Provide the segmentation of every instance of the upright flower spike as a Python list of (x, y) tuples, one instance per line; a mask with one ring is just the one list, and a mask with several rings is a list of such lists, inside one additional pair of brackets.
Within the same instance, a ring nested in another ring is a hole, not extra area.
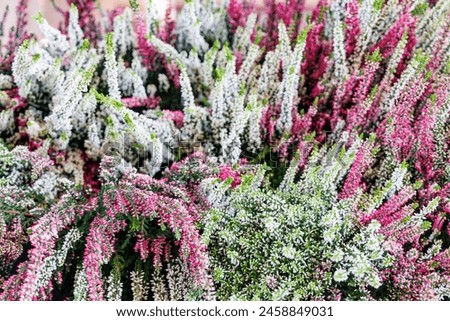
[(357, 44), (358, 36), (360, 36), (361, 30), (360, 31), (359, 10), (359, 2), (356, 0), (351, 0), (347, 5), (347, 12), (345, 20), (346, 24), (345, 34), (346, 36), (345, 46), (346, 56), (349, 57), (353, 54), (356, 48)]
[(347, 114), (347, 130), (351, 130), (355, 127), (367, 124), (367, 115), (369, 114), (375, 98), (379, 89), (379, 88), (376, 84), (369, 93), (369, 89), (380, 66), (381, 58), (378, 49), (371, 55), (368, 54), (366, 64), (362, 70), (362, 76), (355, 90), (355, 94), (353, 100), (354, 105), (351, 107)]
[(105, 65), (107, 76), (108, 88), (109, 96), (114, 99), (120, 100), (121, 94), (119, 89), (118, 78), (118, 70), (116, 58), (114, 44), (114, 40), (113, 42), (114, 37), (113, 33), (108, 33), (106, 36), (106, 46), (105, 61)]
[(69, 40), (72, 47), (76, 47), (81, 44), (82, 41), (84, 36), (81, 28), (79, 25), (79, 15), (77, 7), (72, 3), (70, 8), (69, 15), (69, 23), (68, 30)]
[(333, 49), (334, 71), (334, 76), (337, 82), (339, 83), (344, 81), (348, 78), (349, 72), (347, 65), (344, 34), (343, 27), (339, 20), (335, 20), (333, 27)]
[(415, 156), (416, 160), (415, 168), (423, 175), (424, 180), (427, 182), (431, 181), (435, 175), (435, 171), (433, 161), (435, 154), (433, 128), (435, 127), (436, 115), (438, 111), (438, 107), (432, 102), (433, 98), (429, 98), (422, 110), (422, 114), (417, 121), (415, 130), (418, 143), (418, 149)]
[(61, 56), (68, 50), (70, 46), (65, 35), (64, 35), (58, 30), (50, 26), (47, 21), (43, 16), (42, 13), (38, 13), (34, 18), (38, 23), (40, 29), (46, 40), (46, 46), (49, 53), (55, 57)]
[(299, 79), (301, 70), (300, 65), (302, 61), (306, 38), (310, 29), (310, 25), (306, 29), (301, 32), (296, 41), (296, 43), (290, 59), (289, 66), (283, 75), (283, 79), (278, 96), (281, 97), (281, 112), (280, 117), (277, 122), (277, 130), (281, 133), (290, 133), (292, 126), (292, 111), (294, 102), (297, 97)]
[(72, 117), (78, 105), (82, 98), (84, 92), (86, 92), (93, 75), (93, 69), (86, 71), (76, 70), (72, 73), (71, 77), (67, 79), (63, 85), (63, 90), (59, 96), (54, 98), (56, 102), (51, 114), (46, 119), (49, 125), (50, 134), (55, 137), (59, 137), (59, 149), (66, 149), (72, 134)]
[(79, 13), (79, 22), (81, 30), (83, 30), (85, 39), (86, 37), (89, 41), (94, 42), (100, 38), (98, 32), (101, 24), (96, 21), (95, 13), (97, 4), (95, 0), (66, 0), (70, 5), (74, 5), (77, 9)]
[(241, 0), (231, 0), (228, 5), (227, 10), (227, 14), (228, 22), (232, 28), (233, 34), (239, 26), (244, 27), (246, 21), (248, 17), (251, 12), (252, 7), (247, 3)]
[(359, 149), (356, 155), (351, 168), (350, 169), (341, 191), (339, 194), (339, 199), (345, 199), (354, 197), (358, 190), (364, 190), (364, 186), (362, 182), (362, 177), (364, 173), (370, 165), (373, 159), (374, 143), (375, 138), (373, 137), (370, 141), (363, 144)]
[(201, 27), (202, 21), (197, 15), (197, 12), (199, 12), (200, 6), (199, 0), (191, 0), (186, 2), (178, 16), (177, 23), (174, 31), (176, 35), (177, 41), (177, 48), (182, 48), (187, 51), (194, 50), (200, 54), (204, 54), (209, 48), (209, 46), (201, 32), (202, 26)]

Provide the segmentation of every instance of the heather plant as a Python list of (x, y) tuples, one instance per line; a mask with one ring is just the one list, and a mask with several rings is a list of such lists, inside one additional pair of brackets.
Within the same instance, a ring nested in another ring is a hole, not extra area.
[(260, 11), (248, 0), (223, 1), (189, 0), (175, 16), (169, 4), (163, 21), (159, 21), (152, 0), (142, 9), (132, 0), (129, 7), (108, 11), (98, 10), (95, 1), (68, 0), (70, 10), (56, 9), (64, 16), (60, 27), (52, 26), (41, 13), (33, 16), (40, 28), (40, 36), (27, 33), (26, 1), (18, 1), (16, 26), (8, 31), (0, 19), (0, 166), (0, 295), (1, 299), (147, 300), (216, 299), (243, 299), (324, 299), (429, 300), (449, 298), (450, 130), (450, 2), (445, 0), (321, 0), (311, 14), (305, 12), (303, 0), (267, 1)]
[(391, 258), (385, 249), (383, 235), (379, 233), (380, 223), (373, 220), (363, 228), (359, 226), (354, 210), (358, 197), (338, 199), (338, 187), (355, 156), (358, 141), (347, 151), (340, 149), (338, 158), (322, 162), (342, 147), (342, 142), (326, 152), (325, 148), (315, 151), (300, 178), (296, 179), (299, 157), (294, 158), (279, 188), (272, 190), (264, 181), (264, 167), (260, 168), (256, 174), (243, 177), (240, 186), (228, 190), (222, 186), (205, 187), (210, 193), (213, 208), (205, 218), (206, 225), (203, 238), (208, 247), (215, 280), (218, 286), (217, 294), (220, 299), (263, 300), (358, 299), (368, 299), (381, 284), (381, 273), (391, 262)]
[[(25, 259), (16, 258), (21, 252), (10, 258), (14, 253), (7, 252), (7, 241), (21, 241), (21, 235), (16, 236), (21, 230), (15, 231), (10, 228), (22, 225), (4, 216), (8, 212), (2, 212), (2, 252), (2, 259), (9, 259), (15, 263), (20, 262), (17, 273), (3, 279), (1, 297), (8, 300), (65, 299), (69, 298), (76, 300), (167, 299), (180, 300), (200, 298), (211, 289), (208, 273), (208, 258), (196, 224), (204, 205), (204, 201), (194, 188), (194, 182), (198, 182), (201, 176), (196, 179), (192, 177), (179, 178), (174, 185), (171, 175), (178, 177), (196, 164), (207, 169), (200, 175), (213, 175), (217, 170), (201, 156), (197, 155), (175, 166), (166, 179), (159, 180), (131, 171), (121, 172), (113, 158), (104, 158), (101, 166), (102, 188), (97, 196), (87, 199), (79, 192), (69, 191), (39, 216), (36, 216), (28, 228), (26, 239), (32, 245)], [(20, 215), (15, 215), (14, 220), (20, 220)], [(2, 211), (7, 209), (3, 204)]]
[(264, 178), (264, 166), (255, 173), (241, 176), (239, 185), (232, 187), (233, 177), (221, 182), (211, 177), (203, 186), (212, 207), (204, 218), (205, 226), (202, 238), (208, 247), (218, 298), (225, 300), (287, 300), (338, 299), (363, 300), (382, 299), (434, 300), (448, 297), (450, 287), (448, 271), (448, 249), (442, 249), (443, 242), (439, 238), (439, 231), (435, 225), (432, 234), (428, 232), (432, 224), (426, 217), (438, 208), (439, 198), (435, 198), (425, 206), (409, 203), (418, 188), (418, 184), (408, 185), (406, 163), (399, 163), (381, 189), (369, 194), (356, 187), (362, 170), (372, 165), (374, 137), (362, 144), (358, 138), (346, 152), (343, 141), (328, 150), (324, 147), (313, 152), (308, 163), (297, 180), (299, 154), (293, 161), (278, 188), (273, 190)]
[(14, 272), (15, 263), (27, 246), (28, 239), (27, 230), (33, 223), (45, 213), (56, 199), (74, 184), (68, 180), (60, 177), (49, 170), (53, 163), (48, 157), (45, 150), (38, 150), (31, 153), (25, 146), (17, 146), (10, 152), (4, 144), (0, 142), (0, 213), (0, 242), (1, 246), (0, 255), (1, 268), (0, 273), (0, 281)]

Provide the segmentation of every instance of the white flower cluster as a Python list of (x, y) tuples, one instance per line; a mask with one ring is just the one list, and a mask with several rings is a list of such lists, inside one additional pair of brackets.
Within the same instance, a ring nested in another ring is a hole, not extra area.
[(123, 284), (124, 283), (120, 282), (120, 277), (117, 276), (114, 272), (115, 271), (111, 271), (110, 275), (107, 280), (107, 291), (106, 296), (108, 301), (121, 301), (122, 297), (123, 288)]
[(30, 299), (36, 296), (39, 290), (46, 287), (50, 281), (56, 270), (64, 265), (68, 252), (73, 246), (81, 237), (81, 234), (75, 227), (68, 232), (64, 238), (61, 248), (52, 255), (45, 258), (40, 269), (36, 277), (36, 282), (34, 287), (34, 291), (26, 291), (25, 296), (19, 299), (24, 300)]
[[(378, 232), (380, 224), (374, 221), (363, 229), (355, 223), (355, 219), (351, 214), (358, 196), (353, 199), (338, 200), (338, 186), (351, 164), (361, 142), (357, 140), (349, 151), (343, 151), (340, 143), (328, 150), (325, 147), (316, 151), (298, 183), (295, 179), (299, 158), (294, 159), (279, 188), (275, 190), (261, 186), (262, 169), (254, 177), (255, 182), (249, 181), (233, 189), (225, 190), (226, 181), (218, 184), (213, 181), (205, 182), (204, 187), (213, 208), (205, 219), (206, 225), (202, 240), (215, 251), (210, 252), (215, 281), (219, 286), (217, 292), (220, 299), (228, 299), (235, 296), (244, 299), (270, 300), (283, 298), (303, 300), (313, 297), (324, 297), (333, 286), (339, 288), (341, 283), (352, 277), (353, 282), (345, 282), (346, 286), (352, 286), (362, 299), (369, 290), (380, 286), (380, 270), (388, 266), (389, 258), (383, 248), (384, 240)], [(322, 269), (324, 274), (311, 281), (311, 276)], [(261, 276), (261, 280), (250, 277), (256, 273)], [(277, 282), (267, 282), (268, 275)]]
[[(39, 43), (27, 40), (19, 49), (13, 64), (13, 74), (21, 96), (28, 98), (29, 107), (26, 112), (28, 120), (27, 132), (32, 139), (38, 142), (43, 140), (49, 135), (51, 139), (51, 148), (70, 154), (79, 149), (84, 149), (89, 157), (96, 160), (111, 152), (111, 141), (126, 164), (131, 164), (152, 175), (159, 171), (162, 164), (173, 159), (172, 150), (179, 145), (180, 134), (172, 120), (168, 119), (156, 110), (149, 110), (139, 113), (125, 107), (121, 97), (146, 100), (149, 96), (145, 85), (148, 73), (142, 64), (136, 50), (136, 35), (133, 27), (131, 10), (126, 10), (114, 19), (113, 33), (109, 33), (98, 48), (91, 47), (87, 39), (83, 39), (83, 35), (78, 25), (78, 11), (73, 5), (70, 10), (68, 37), (51, 27), (40, 14), (36, 18), (46, 38)], [(0, 116), (0, 131), (7, 132), (14, 126), (11, 109), (5, 109)], [(108, 88), (108, 96), (100, 95), (96, 89), (100, 85)], [(97, 72), (102, 56), (104, 57), (103, 76)], [(130, 66), (125, 66), (124, 59), (130, 53), (133, 58)], [(3, 77), (4, 81), (6, 87), (8, 78)]]

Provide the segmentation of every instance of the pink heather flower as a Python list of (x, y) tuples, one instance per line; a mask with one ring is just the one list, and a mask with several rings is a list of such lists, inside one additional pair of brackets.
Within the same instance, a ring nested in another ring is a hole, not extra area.
[(357, 44), (357, 39), (360, 34), (359, 8), (359, 4), (358, 0), (351, 0), (347, 5), (346, 9), (347, 13), (345, 18), (346, 28), (345, 32), (346, 36), (345, 48), (347, 57), (350, 57), (353, 53)]
[(437, 39), (433, 46), (432, 51), (430, 55), (434, 59), (430, 59), (427, 69), (431, 70), (436, 71), (442, 61), (445, 57), (445, 50), (449, 47), (450, 43), (450, 37), (448, 36), (450, 31), (450, 22), (447, 22), (447, 26), (442, 28)]
[[(450, 83), (446, 82), (436, 88), (435, 100), (429, 98), (421, 111), (415, 124), (416, 139), (418, 143), (418, 149), (415, 155), (416, 161), (414, 165), (417, 170), (423, 177), (425, 188), (429, 188), (437, 174), (439, 174), (434, 167), (435, 151), (435, 144), (434, 130), (437, 114), (444, 105), (445, 101), (450, 97)], [(426, 200), (430, 200), (432, 196), (428, 195)], [(426, 193), (431, 194), (432, 190)]]
[(295, 40), (298, 34), (299, 28), (301, 25), (304, 6), (304, 0), (288, 0), (284, 2), (273, 0), (265, 0), (265, 6), (267, 19), (266, 24), (266, 30), (265, 35), (260, 43), (267, 51), (273, 50), (278, 43), (278, 26), (280, 22), (283, 22), (286, 27), (293, 31), (290, 35), (291, 41)]
[[(314, 99), (320, 95), (323, 91), (324, 87), (321, 83), (322, 78), (332, 62), (329, 58), (332, 48), (331, 42), (323, 37), (324, 27), (325, 29), (324, 15), (326, 15), (326, 11), (323, 12), (320, 10), (322, 6), (327, 6), (327, 0), (321, 0), (316, 8), (313, 12), (312, 18), (313, 24), (312, 28), (307, 35), (304, 52), (304, 61), (302, 64), (301, 70), (305, 77), (305, 95), (301, 98), (304, 105), (309, 106), (313, 104)], [(318, 21), (320, 16), (322, 20)]]
[(162, 261), (161, 257), (163, 256), (164, 252), (164, 248), (166, 244), (166, 238), (163, 236), (159, 236), (153, 240), (150, 249), (150, 251), (153, 255), (153, 266), (157, 269), (161, 269), (162, 267)]
[(159, 104), (161, 99), (158, 97), (141, 98), (127, 97), (128, 98), (123, 98), (121, 99), (127, 108), (145, 107), (151, 109), (156, 108)]
[[(365, 224), (369, 224), (372, 220), (376, 220), (383, 226), (385, 226), (402, 219), (406, 215), (406, 212), (404, 212), (404, 205), (414, 197), (415, 193), (414, 189), (410, 186), (406, 186), (396, 194), (396, 195), (392, 197), (379, 208), (373, 211), (368, 215), (361, 218), (361, 223)], [(403, 212), (405, 215), (402, 215)]]
[(18, 265), (17, 269), (17, 273), (11, 276), (2, 282), (2, 290), (0, 293), (0, 300), (7, 301), (13, 301), (20, 300), (20, 288), (26, 276), (25, 272), (27, 268), (27, 262), (23, 262)]
[(411, 151), (414, 144), (414, 133), (412, 125), (411, 114), (417, 102), (421, 100), (427, 85), (427, 81), (421, 75), (419, 78), (414, 80), (406, 86), (406, 87), (395, 100), (395, 104), (389, 112), (385, 121), (384, 126), (379, 126), (377, 136), (381, 138), (386, 146), (390, 146), (392, 149), (397, 160), (402, 161), (410, 156)]
[[(411, 15), (409, 7), (407, 6), (404, 11), (399, 18), (391, 28), (384, 36), (376, 45), (372, 47), (371, 52), (376, 51), (374, 50), (379, 49), (383, 59), (387, 58), (392, 54), (396, 47), (398, 43), (401, 39), (405, 31), (408, 31), (408, 36), (412, 35), (414, 34), (415, 24), (416, 19), (413, 17)], [(410, 46), (414, 46), (415, 41), (413, 37), (410, 37), (407, 46), (408, 47), (405, 51), (404, 58), (409, 57), (409, 53), (412, 52)]]
[(137, 37), (137, 48), (138, 52), (142, 59), (145, 66), (151, 70), (152, 70), (158, 52), (157, 52), (156, 48), (149, 43), (146, 32), (147, 32), (144, 17), (139, 14), (135, 18), (135, 29)]
[(125, 7), (119, 6), (121, 7), (117, 7), (108, 12), (108, 17), (111, 30), (108, 31), (112, 31), (112, 27), (114, 23), (114, 19), (118, 16), (124, 13), (125, 9)]
[(253, 6), (248, 4), (248, 2), (241, 0), (230, 0), (227, 10), (228, 17), (228, 21), (231, 27), (233, 34), (239, 26), (244, 27), (246, 23), (248, 17), (252, 11)]
[(270, 275), (266, 276), (266, 283), (268, 287), (272, 290), (274, 290), (277, 286), (277, 282), (278, 284), (276, 277), (273, 276), (273, 275)]
[(437, 231), (441, 231), (445, 222), (447, 221), (445, 214), (444, 215), (440, 214), (441, 215), (436, 215), (433, 221), (433, 225), (432, 226), (433, 230)]
[(168, 0), (167, 3), (164, 20), (164, 28), (161, 29), (159, 34), (159, 38), (165, 42), (168, 43), (172, 43), (175, 39), (174, 28), (175, 30), (175, 22), (172, 18), (173, 0)]
[(165, 118), (170, 120), (173, 121), (173, 122), (177, 128), (182, 128), (184, 123), (184, 113), (181, 111), (177, 110), (173, 111), (169, 110), (163, 110), (164, 116)]
[[(125, 190), (127, 197), (120, 198), (123, 200), (122, 205), (125, 209), (127, 213), (137, 217), (154, 217), (156, 212), (158, 224), (162, 224), (166, 225), (178, 240), (179, 252), (180, 257), (188, 267), (194, 283), (198, 285), (204, 284), (206, 280), (206, 274), (208, 263), (207, 258), (205, 254), (206, 248), (201, 242), (199, 233), (195, 225), (196, 219), (199, 217), (198, 208), (188, 204), (189, 198), (185, 196), (180, 188), (151, 178), (145, 175), (139, 174), (134, 174), (131, 176), (125, 176), (119, 184), (119, 186), (128, 186)], [(162, 245), (161, 240), (160, 240), (150, 246), (154, 254), (155, 245)], [(158, 189), (158, 193), (152, 192), (152, 189)], [(156, 262), (159, 262), (160, 258), (156, 257)], [(160, 252), (156, 252), (163, 254), (162, 247)], [(120, 206), (115, 209), (119, 211)]]
[[(0, 226), (0, 258), (2, 262), (5, 266), (12, 264), (21, 254), (23, 250), (22, 243), (26, 242), (27, 238), (22, 226), (22, 221), (20, 217), (15, 217), (9, 226)], [(0, 197), (4, 197), (7, 195), (0, 195)]]
[(359, 82), (355, 90), (355, 94), (352, 100), (354, 105), (348, 110), (347, 117), (347, 130), (351, 131), (353, 128), (366, 125), (368, 117), (367, 116), (371, 108), (371, 105), (365, 105), (369, 94), (370, 86), (372, 85), (374, 77), (379, 68), (379, 62), (368, 61), (364, 67), (363, 72), (361, 77), (359, 77)]
[(356, 193), (358, 189), (364, 190), (365, 187), (362, 183), (362, 178), (364, 173), (370, 165), (373, 158), (371, 153), (373, 149), (373, 143), (366, 143), (361, 146), (356, 155), (352, 165), (348, 173), (343, 187), (338, 196), (339, 199), (344, 199), (353, 197)]
[(281, 110), (280, 104), (275, 106), (270, 106), (264, 107), (262, 111), (262, 115), (260, 121), (260, 125), (268, 140), (271, 144), (272, 143), (276, 142), (276, 136), (275, 138), (277, 120), (279, 117)]
[(307, 134), (313, 131), (313, 120), (317, 113), (317, 107), (313, 106), (310, 106), (307, 111), (304, 115), (300, 115), (294, 106), (292, 113), (293, 117), (292, 122), (293, 122), (291, 130), (292, 134), (291, 135), (294, 139), (298, 140), (302, 140), (305, 134)]
[(237, 50), (236, 49), (233, 53), (233, 54), (236, 59), (235, 66), (236, 64), (236, 73), (238, 73), (242, 64), (244, 57), (243, 53)]
[(420, 113), (418, 121), (415, 124), (415, 129), (417, 140), (419, 144), (419, 147), (415, 155), (416, 160), (415, 167), (423, 176), (424, 180), (426, 183), (434, 177), (435, 173), (433, 166), (434, 152), (434, 140), (433, 142), (434, 135), (433, 130), (436, 118), (436, 107), (429, 100)]
[[(88, 282), (88, 291), (90, 300), (96, 301), (104, 299), (104, 295), (103, 282), (101, 270), (101, 265), (107, 263), (110, 259), (114, 251), (115, 239), (115, 234), (125, 227), (125, 222), (118, 220), (112, 215), (109, 219), (105, 218), (95, 217), (91, 224), (90, 230), (88, 235), (86, 238), (86, 247), (85, 247), (83, 264)], [(105, 203), (105, 207), (109, 204)], [(112, 209), (109, 213), (113, 213)]]
[[(29, 238), (33, 248), (29, 252), (27, 266), (25, 273), (24, 279), (19, 291), (20, 300), (31, 300), (35, 299), (40, 289), (37, 286), (37, 277), (40, 270), (43, 267), (45, 258), (54, 254), (56, 243), (59, 237), (60, 232), (72, 224), (77, 216), (81, 213), (80, 209), (75, 207), (73, 203), (73, 199), (76, 195), (65, 194), (58, 203), (54, 205), (50, 211), (39, 219), (31, 228), (31, 234)], [(64, 207), (64, 211), (60, 210)]]
[(143, 236), (139, 234), (138, 234), (136, 243), (134, 247), (135, 252), (139, 253), (140, 257), (141, 257), (142, 261), (146, 261), (150, 254), (150, 239), (146, 238), (143, 238)]
[(99, 193), (101, 186), (101, 182), (99, 178), (100, 162), (95, 160), (90, 159), (86, 154), (83, 154), (82, 157), (84, 161), (83, 168), (83, 186), (86, 191), (91, 191), (94, 193)]
[(222, 165), (221, 167), (220, 165), (220, 170), (219, 177), (222, 181), (226, 181), (227, 179), (232, 178), (233, 180), (231, 184), (231, 185), (233, 188), (239, 185), (240, 185), (241, 181), (240, 175), (238, 171), (233, 170), (231, 166), (227, 165)]
[[(158, 66), (157, 61), (160, 61), (164, 67), (166, 74), (172, 81), (177, 89), (180, 87), (179, 78), (179, 71), (175, 62), (168, 62), (165, 56), (161, 55), (155, 47), (148, 41), (145, 20), (141, 14), (137, 14), (135, 18), (135, 29), (137, 37), (137, 49), (139, 54), (142, 58), (144, 64), (149, 70), (154, 71), (155, 66)], [(166, 12), (166, 22), (163, 29), (160, 31), (159, 38), (164, 41), (169, 42), (172, 37), (174, 25), (170, 17), (170, 9), (171, 5), (169, 5)]]

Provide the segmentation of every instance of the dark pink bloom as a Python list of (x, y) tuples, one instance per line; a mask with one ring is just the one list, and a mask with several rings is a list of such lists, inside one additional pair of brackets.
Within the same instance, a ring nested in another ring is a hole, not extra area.
[(241, 181), (240, 175), (238, 171), (233, 170), (233, 168), (231, 166), (227, 165), (222, 165), (221, 167), (220, 165), (220, 170), (219, 177), (222, 181), (226, 181), (227, 179), (232, 178), (232, 181), (231, 186), (234, 187), (240, 185)]

